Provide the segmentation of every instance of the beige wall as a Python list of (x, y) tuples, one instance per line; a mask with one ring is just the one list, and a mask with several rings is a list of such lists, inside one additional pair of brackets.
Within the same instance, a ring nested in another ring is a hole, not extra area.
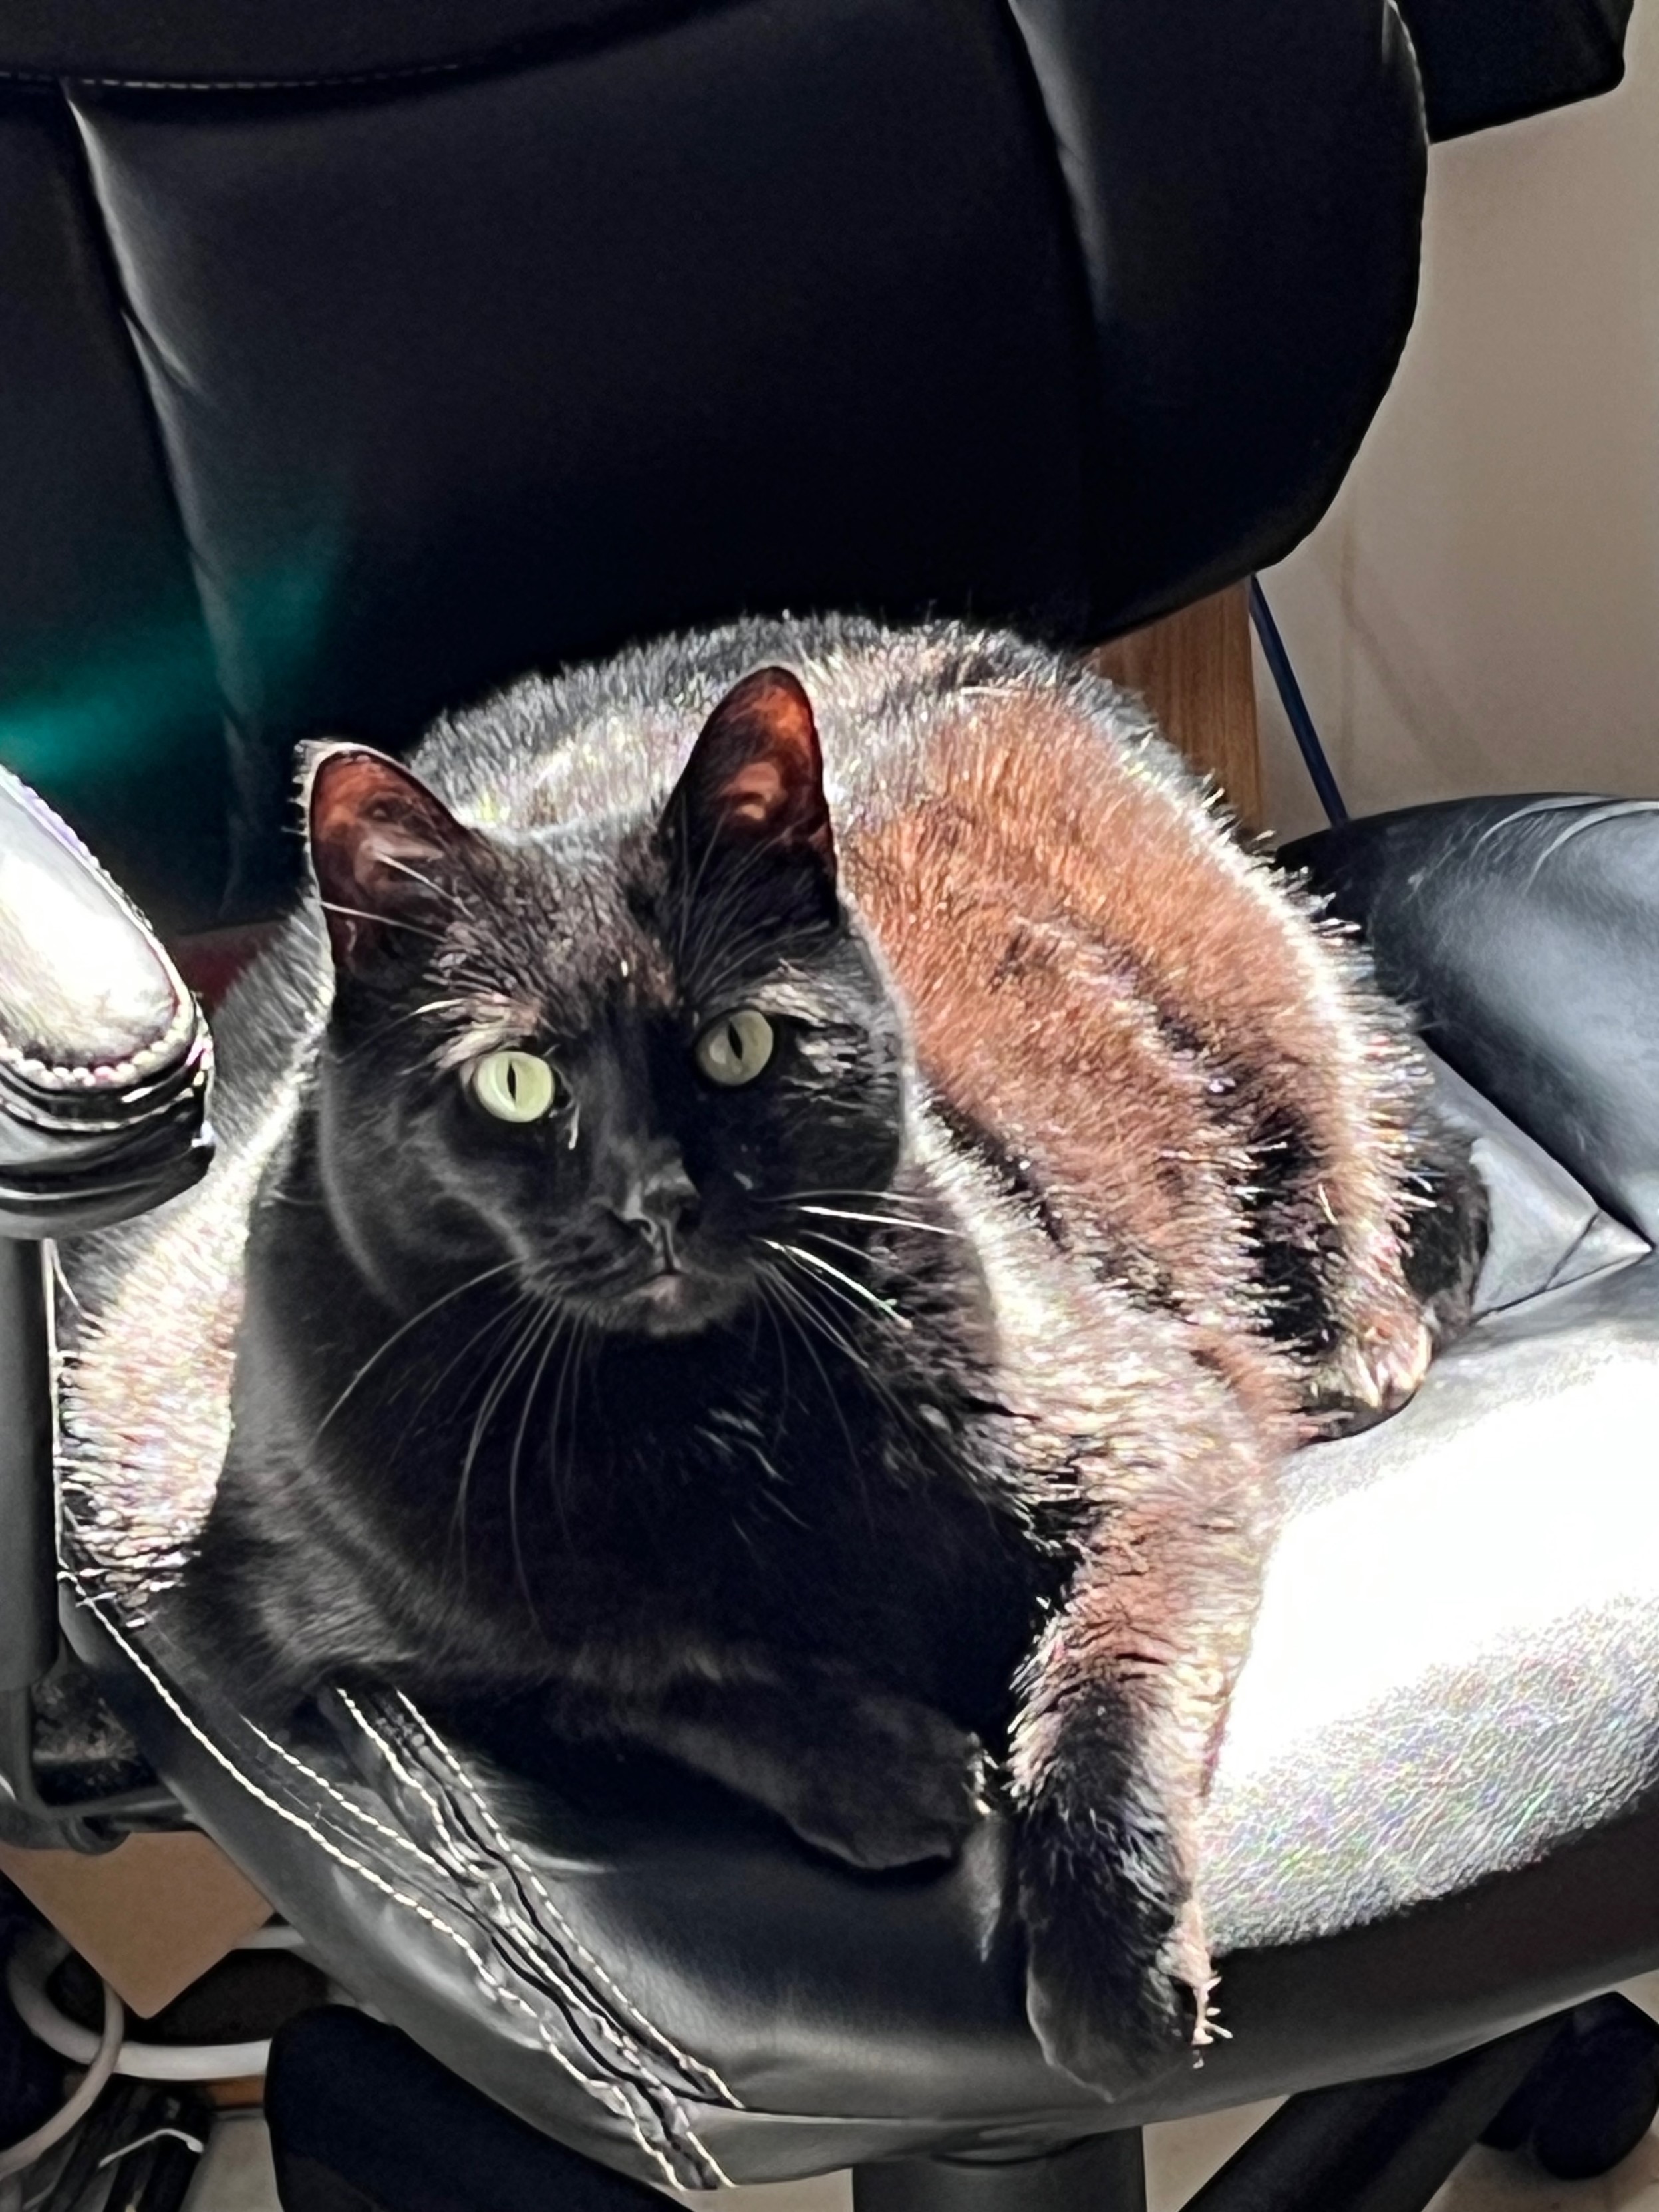
[[(1486, 790), (1577, 787), (1659, 795), (1659, 0), (1638, 0), (1626, 84), (1610, 97), (1435, 149), (1431, 156), (1423, 295), (1397, 380), (1332, 511), (1297, 552), (1263, 578), (1349, 807), (1355, 812)], [(1322, 818), (1258, 660), (1269, 818), (1282, 835), (1316, 826)]]

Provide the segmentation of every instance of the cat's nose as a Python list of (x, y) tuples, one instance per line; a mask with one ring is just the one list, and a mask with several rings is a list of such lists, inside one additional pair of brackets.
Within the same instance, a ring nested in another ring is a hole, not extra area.
[(677, 1158), (631, 1179), (621, 1203), (611, 1207), (617, 1218), (644, 1238), (654, 1253), (672, 1267), (678, 1258), (677, 1244), (696, 1229), (700, 1212), (699, 1193), (683, 1162)]

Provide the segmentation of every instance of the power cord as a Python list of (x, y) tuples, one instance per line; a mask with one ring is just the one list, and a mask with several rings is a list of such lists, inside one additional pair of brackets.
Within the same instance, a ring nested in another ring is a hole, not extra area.
[(1248, 599), (1251, 620), (1309, 775), (1329, 823), (1334, 827), (1347, 823), (1349, 816), (1280, 634), (1257, 578), (1249, 579)]
[(122, 2047), (125, 2024), (125, 2007), (115, 1991), (106, 1981), (102, 1984), (104, 2003), (103, 2024), (82, 2081), (58, 2112), (22, 2140), (0, 2150), (0, 2212), (20, 2212), (23, 2199), (20, 2176), (78, 2124), (94, 2104), (114, 2072)]

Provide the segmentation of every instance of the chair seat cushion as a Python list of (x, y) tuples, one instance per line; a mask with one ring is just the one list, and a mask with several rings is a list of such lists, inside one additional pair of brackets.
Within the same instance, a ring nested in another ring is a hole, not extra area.
[(504, 1712), (463, 1744), (395, 1694), (331, 1696), (316, 1724), (278, 1740), (234, 1711), (213, 1663), (170, 1628), (164, 1586), (209, 1499), (225, 1438), (240, 1233), (270, 1119), (254, 1116), (234, 1005), (221, 1030), (222, 1159), (205, 1186), (151, 1221), (78, 1247), (63, 1437), (71, 1633), (167, 1780), (349, 1987), (480, 2088), (571, 2145), (658, 2181), (763, 2180), (939, 2148), (1039, 2146), (1102, 2128), (1433, 2060), (1659, 1960), (1659, 1814), (1650, 1796), (1659, 1746), (1659, 1516), (1650, 1440), (1659, 1422), (1659, 1261), (1511, 1124), (1449, 1074), (1448, 1108), (1474, 1119), (1496, 1219), (1479, 1322), (1399, 1417), (1362, 1436), (1304, 1451), (1288, 1469), (1288, 1516), (1214, 1784), (1203, 1892), (1232, 2039), (1133, 2104), (1109, 2106), (1046, 2065), (1024, 2019), (1018, 1936), (1006, 1909), (1006, 1836), (988, 1820), (951, 1870), (860, 1877), (812, 1854), (762, 1814), (665, 1764), (571, 1751), (545, 1739), (532, 1713)]

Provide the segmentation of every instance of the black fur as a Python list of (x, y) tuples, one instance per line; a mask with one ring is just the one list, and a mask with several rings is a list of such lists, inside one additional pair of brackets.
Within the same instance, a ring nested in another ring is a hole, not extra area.
[[(1304, 1121), (1241, 1102), (1260, 1071), (1217, 1063), (1213, 1114), (1243, 1133), (1261, 1189), (1235, 1196), (1258, 1273), (1243, 1312), (1261, 1389), (1254, 1409), (1207, 1336), (1104, 1218), (1079, 1243), (1031, 1162), (921, 1080), (880, 952), (842, 894), (810, 710), (795, 678), (767, 669), (717, 703), (679, 781), (642, 799), (680, 725), (660, 716), (611, 805), (604, 747), (550, 750), (546, 694), (526, 685), (436, 748), (455, 807), (361, 748), (325, 756), (311, 785), (313, 848), (334, 963), (331, 1011), (252, 1214), (234, 1370), (232, 1443), (183, 1598), (253, 1709), (280, 1717), (336, 1680), (390, 1679), (441, 1708), (538, 1692), (556, 1729), (663, 1750), (769, 1806), (811, 1844), (874, 1869), (949, 1853), (995, 1790), (1018, 1820), (1018, 1896), (1031, 1942), (1031, 2015), (1052, 2057), (1105, 2088), (1170, 2062), (1206, 2031), (1209, 1972), (1193, 1894), (1197, 1809), (1249, 1627), (1297, 1382), (1364, 1318), (1339, 1228), (1315, 1207), (1319, 1070), (1303, 1075)], [(825, 684), (908, 684), (926, 711), (967, 665), (954, 633), (899, 641), (851, 627), (819, 641)], [(1318, 949), (1341, 1020), (1382, 1036), (1355, 1112), (1389, 1164), (1398, 1039), (1344, 951)], [(528, 1124), (491, 1117), (475, 1081), (485, 1057), (511, 1046), (557, 1070), (552, 1110)], [(755, 1081), (722, 1088), (703, 1069), (698, 1039), (740, 1008), (765, 1014), (773, 1054)], [(615, 679), (700, 696), (744, 642), (721, 636)], [(1412, 1287), (1452, 1313), (1468, 1280), (1469, 1244), (1425, 1223)], [(1179, 773), (1140, 733), (1113, 742), (1182, 827), (1200, 812)], [(981, 647), (1012, 696), (1082, 684), (1006, 639)], [(1241, 891), (1283, 939), (1313, 925), (1254, 876)], [(899, 738), (877, 730), (865, 792), (896, 789)], [(588, 799), (558, 823), (541, 780), (564, 768)], [(1077, 713), (1107, 733), (1121, 702), (1079, 691)]]

